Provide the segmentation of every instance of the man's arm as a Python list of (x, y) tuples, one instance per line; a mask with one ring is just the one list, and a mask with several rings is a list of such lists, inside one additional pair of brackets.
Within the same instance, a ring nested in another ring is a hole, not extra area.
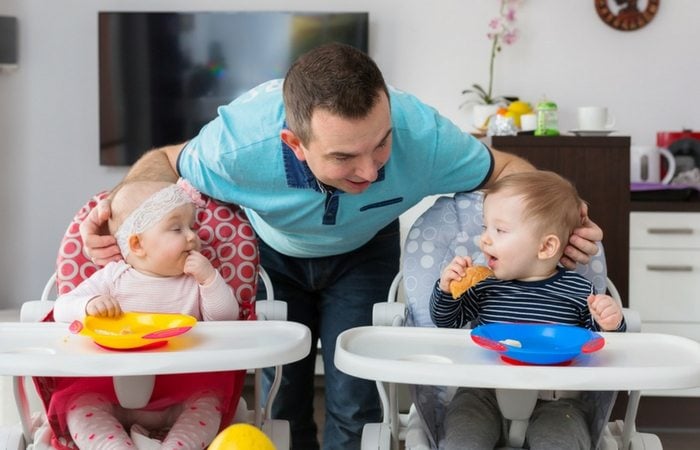
[(101, 266), (105, 266), (108, 262), (121, 260), (122, 256), (113, 236), (109, 234), (107, 227), (108, 220), (111, 215), (110, 200), (122, 185), (132, 181), (147, 180), (176, 182), (178, 177), (176, 168), (177, 164), (177, 159), (185, 144), (178, 144), (149, 151), (140, 158), (131, 168), (122, 182), (111, 191), (109, 199), (103, 200), (94, 208), (80, 225), (80, 232), (86, 253), (90, 256), (93, 262)]
[(494, 162), (494, 166), (490, 177), (486, 182), (485, 187), (489, 187), (489, 185), (506, 174), (537, 170), (534, 166), (524, 159), (515, 155), (490, 148)]
[[(177, 159), (185, 144), (178, 144), (152, 150), (144, 154), (132, 167), (127, 174), (122, 182), (118, 186), (134, 181), (163, 181), (176, 182), (178, 178), (177, 169)], [(112, 191), (112, 195), (115, 193), (118, 187)]]

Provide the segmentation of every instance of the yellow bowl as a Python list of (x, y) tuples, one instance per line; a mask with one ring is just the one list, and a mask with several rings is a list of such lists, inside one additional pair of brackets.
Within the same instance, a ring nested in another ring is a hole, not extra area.
[(134, 312), (127, 312), (116, 318), (86, 316), (83, 322), (75, 321), (68, 327), (72, 333), (90, 337), (98, 345), (105, 348), (116, 350), (143, 350), (157, 347), (167, 344), (168, 340), (189, 331), (196, 323), (197, 319), (193, 316), (181, 314), (148, 313)]

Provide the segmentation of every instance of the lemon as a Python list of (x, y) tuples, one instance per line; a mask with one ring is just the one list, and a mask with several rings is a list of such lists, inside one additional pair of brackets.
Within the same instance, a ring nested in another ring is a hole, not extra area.
[(508, 106), (508, 110), (518, 115), (526, 114), (532, 112), (532, 108), (530, 104), (526, 102), (520, 100), (511, 102)]
[(248, 424), (240, 423), (229, 426), (216, 436), (208, 448), (210, 450), (276, 450), (274, 445), (270, 439), (261, 431), (256, 427)]
[(520, 118), (521, 115), (530, 113), (532, 112), (532, 108), (530, 104), (526, 102), (517, 100), (510, 103), (507, 108), (507, 113), (504, 115), (507, 117), (512, 117), (515, 125), (519, 128), (521, 127)]

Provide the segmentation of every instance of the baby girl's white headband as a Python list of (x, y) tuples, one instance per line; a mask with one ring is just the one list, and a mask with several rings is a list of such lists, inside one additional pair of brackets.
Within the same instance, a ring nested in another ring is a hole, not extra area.
[(185, 204), (192, 203), (197, 207), (202, 207), (205, 203), (200, 194), (191, 184), (184, 179), (180, 178), (177, 183), (162, 189), (158, 191), (149, 197), (130, 214), (115, 233), (115, 237), (123, 257), (126, 258), (129, 253), (129, 245), (128, 240), (131, 235), (142, 233), (160, 221), (169, 213), (176, 208)]

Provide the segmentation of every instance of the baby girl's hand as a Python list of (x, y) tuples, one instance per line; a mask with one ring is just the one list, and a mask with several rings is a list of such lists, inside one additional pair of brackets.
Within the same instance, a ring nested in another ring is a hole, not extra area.
[(472, 265), (472, 261), (470, 257), (456, 256), (443, 270), (440, 278), (439, 285), (440, 290), (446, 293), (450, 293), (450, 283), (455, 280), (458, 280), (465, 276), (466, 272), (466, 268)]
[(594, 320), (596, 321), (603, 331), (612, 331), (617, 330), (621, 323), (623, 318), (622, 308), (611, 296), (599, 294), (600, 295), (590, 295), (588, 298), (588, 306)]
[(88, 316), (105, 317), (111, 317), (115, 318), (120, 316), (122, 312), (119, 302), (109, 295), (100, 295), (88, 301), (86, 308), (86, 313)]
[(200, 285), (205, 285), (213, 281), (216, 274), (215, 270), (208, 259), (198, 251), (192, 250), (186, 260), (184, 268), (184, 273), (194, 276), (197, 281)]

